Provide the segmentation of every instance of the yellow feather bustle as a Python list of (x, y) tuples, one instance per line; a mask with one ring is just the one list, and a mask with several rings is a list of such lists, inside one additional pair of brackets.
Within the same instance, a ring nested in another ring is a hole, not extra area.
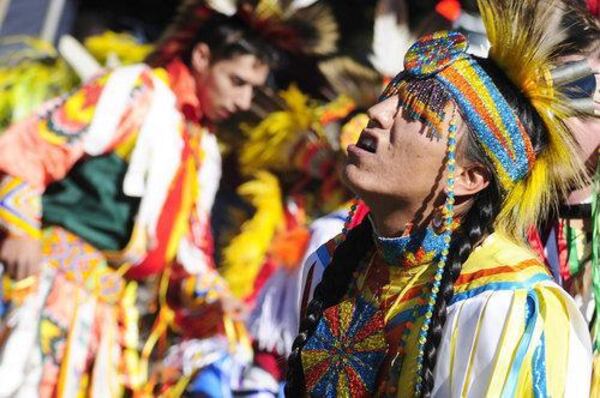
[(343, 95), (332, 101), (322, 106), (315, 103), (306, 95), (300, 91), (296, 85), (291, 85), (288, 89), (279, 93), (285, 104), (285, 108), (271, 113), (256, 126), (242, 125), (241, 128), (247, 138), (241, 150), (240, 159), (241, 170), (245, 174), (252, 174), (258, 170), (267, 169), (279, 171), (291, 170), (296, 166), (293, 161), (296, 147), (302, 139), (327, 141), (330, 137), (326, 137), (324, 126), (329, 122), (343, 118), (355, 108), (354, 103), (351, 99)]
[[(60, 56), (51, 43), (32, 37), (24, 36), (5, 36), (0, 39), (0, 47), (6, 46), (9, 50), (3, 52), (0, 58), (0, 134), (5, 128), (31, 114), (44, 102), (72, 90), (78, 82), (76, 74)], [(9, 49), (13, 47), (20, 48), (16, 51)]]
[(265, 170), (278, 172), (290, 170), (298, 167), (294, 156), (305, 140), (320, 140), (330, 145), (324, 126), (333, 121), (341, 119), (354, 109), (354, 103), (349, 97), (342, 95), (327, 104), (320, 105), (301, 92), (294, 84), (279, 94), (285, 105), (283, 109), (272, 112), (256, 126), (242, 125), (242, 130), (247, 138), (241, 150), (240, 161), (242, 172), (247, 175), (254, 175), (255, 179), (240, 186), (237, 192), (254, 206), (256, 210), (255, 214), (243, 224), (240, 232), (223, 251), (223, 274), (234, 294), (243, 299), (253, 292), (254, 282), (262, 266), (271, 247), (276, 232), (285, 225), (283, 197), (279, 187), (277, 178)]
[(237, 235), (223, 251), (223, 269), (222, 274), (229, 284), (232, 293), (238, 297), (243, 298), (252, 293), (255, 280), (265, 260), (268, 249), (279, 226), (283, 225), (284, 213), (281, 193), (277, 178), (273, 175), (265, 171), (260, 171), (255, 174), (255, 179), (241, 185), (238, 189), (238, 193), (255, 207), (256, 211), (253, 217), (242, 225), (240, 234)]
[(87, 38), (84, 43), (85, 46), (96, 59), (103, 64), (106, 64), (110, 57), (116, 57), (121, 65), (126, 65), (142, 62), (153, 49), (153, 45), (138, 43), (133, 36), (125, 33), (118, 33), (110, 31)]
[(316, 108), (310, 106), (308, 97), (301, 92), (294, 84), (280, 94), (286, 103), (287, 109), (273, 112), (255, 127), (244, 125), (240, 126), (247, 138), (241, 152), (240, 161), (242, 171), (247, 174), (253, 171), (266, 168), (285, 169), (290, 162), (289, 153), (302, 132), (308, 130), (316, 116)]
[(584, 183), (584, 170), (583, 163), (578, 154), (578, 146), (565, 124), (568, 117), (577, 115), (577, 111), (569, 107), (566, 97), (559, 87), (554, 87), (549, 72), (558, 64), (556, 53), (565, 37), (560, 27), (560, 20), (565, 11), (565, 4), (558, 0), (477, 0), (491, 46), (489, 56), (501, 69), (530, 102), (543, 121), (548, 133), (548, 145), (537, 154), (535, 162), (528, 175), (508, 192), (496, 221), (496, 229), (519, 240), (525, 237), (528, 228), (544, 218), (551, 209), (556, 207), (561, 197), (574, 187)]

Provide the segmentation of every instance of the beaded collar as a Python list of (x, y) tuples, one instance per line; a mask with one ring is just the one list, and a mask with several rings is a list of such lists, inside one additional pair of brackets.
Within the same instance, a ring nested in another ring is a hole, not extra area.
[(433, 227), (429, 226), (427, 228), (398, 237), (381, 237), (374, 234), (374, 238), (379, 252), (388, 265), (393, 266), (410, 267), (427, 263), (431, 263), (439, 260), (442, 252), (447, 245), (444, 238), (445, 235), (436, 233)]

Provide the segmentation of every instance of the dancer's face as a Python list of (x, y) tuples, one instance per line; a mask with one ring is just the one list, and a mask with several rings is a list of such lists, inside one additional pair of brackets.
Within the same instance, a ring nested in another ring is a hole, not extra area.
[[(368, 113), (370, 120), (368, 127), (363, 131), (357, 144), (348, 146), (348, 158), (342, 174), (350, 188), (368, 203), (379, 203), (383, 200), (402, 202), (406, 201), (415, 202), (424, 201), (443, 174), (447, 145), (447, 124), (439, 128), (442, 136), (432, 137), (428, 133), (428, 127), (419, 121), (413, 121), (406, 118), (399, 106), (399, 96), (395, 95), (378, 103), (369, 109)], [(444, 188), (441, 183), (436, 191)]]
[(192, 72), (196, 81), (196, 90), (204, 116), (211, 121), (216, 122), (224, 120), (237, 112), (249, 110), (257, 88), (265, 84), (269, 71), (269, 67), (255, 56), (250, 54), (236, 55), (230, 58), (218, 60), (214, 62), (211, 61), (210, 50), (201, 42), (195, 49), (192, 56)]

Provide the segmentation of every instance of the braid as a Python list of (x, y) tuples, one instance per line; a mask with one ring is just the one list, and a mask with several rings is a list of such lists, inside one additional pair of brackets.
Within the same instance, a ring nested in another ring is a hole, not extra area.
[(495, 185), (490, 183), (490, 186), (478, 194), (470, 210), (467, 214), (461, 226), (454, 236), (450, 245), (450, 256), (448, 260), (440, 288), (440, 294), (436, 304), (426, 342), (423, 369), (423, 397), (430, 397), (434, 386), (434, 369), (436, 364), (438, 347), (440, 343), (447, 316), (447, 307), (454, 294), (454, 284), (460, 273), (463, 264), (483, 238), (493, 230), (493, 222), (499, 210)]
[(353, 274), (359, 263), (358, 259), (365, 255), (373, 244), (371, 223), (366, 216), (361, 224), (350, 231), (346, 239), (336, 249), (330, 264), (326, 268), (321, 281), (316, 287), (311, 301), (307, 307), (305, 316), (300, 325), (300, 330), (292, 345), (292, 351), (288, 359), (287, 379), (285, 389), (285, 395), (289, 397), (304, 396), (304, 379), (301, 361), (300, 352), (308, 339), (314, 332), (318, 323), (322, 316), (323, 310), (339, 302), (345, 295), (350, 285)]

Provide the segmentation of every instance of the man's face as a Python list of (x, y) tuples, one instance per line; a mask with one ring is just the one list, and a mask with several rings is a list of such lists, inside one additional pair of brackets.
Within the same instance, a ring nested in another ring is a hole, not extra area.
[(237, 112), (249, 110), (253, 99), (255, 89), (265, 84), (269, 71), (269, 67), (260, 61), (254, 55), (244, 54), (214, 62), (201, 69), (194, 65), (192, 69), (196, 83), (196, 89), (201, 105), (203, 115), (209, 120), (215, 122), (222, 121)]
[(368, 114), (370, 119), (368, 127), (362, 132), (357, 145), (348, 146), (348, 158), (342, 172), (343, 177), (349, 187), (370, 205), (393, 206), (393, 203), (422, 203), (432, 194), (432, 190), (436, 190), (435, 197), (444, 187), (445, 181), (443, 177), (445, 170), (444, 166), (447, 146), (447, 121), (438, 130), (445, 135), (441, 137), (431, 137), (427, 132), (427, 127), (421, 122), (407, 119), (398, 105), (399, 101), (397, 94), (378, 103), (369, 109)]

